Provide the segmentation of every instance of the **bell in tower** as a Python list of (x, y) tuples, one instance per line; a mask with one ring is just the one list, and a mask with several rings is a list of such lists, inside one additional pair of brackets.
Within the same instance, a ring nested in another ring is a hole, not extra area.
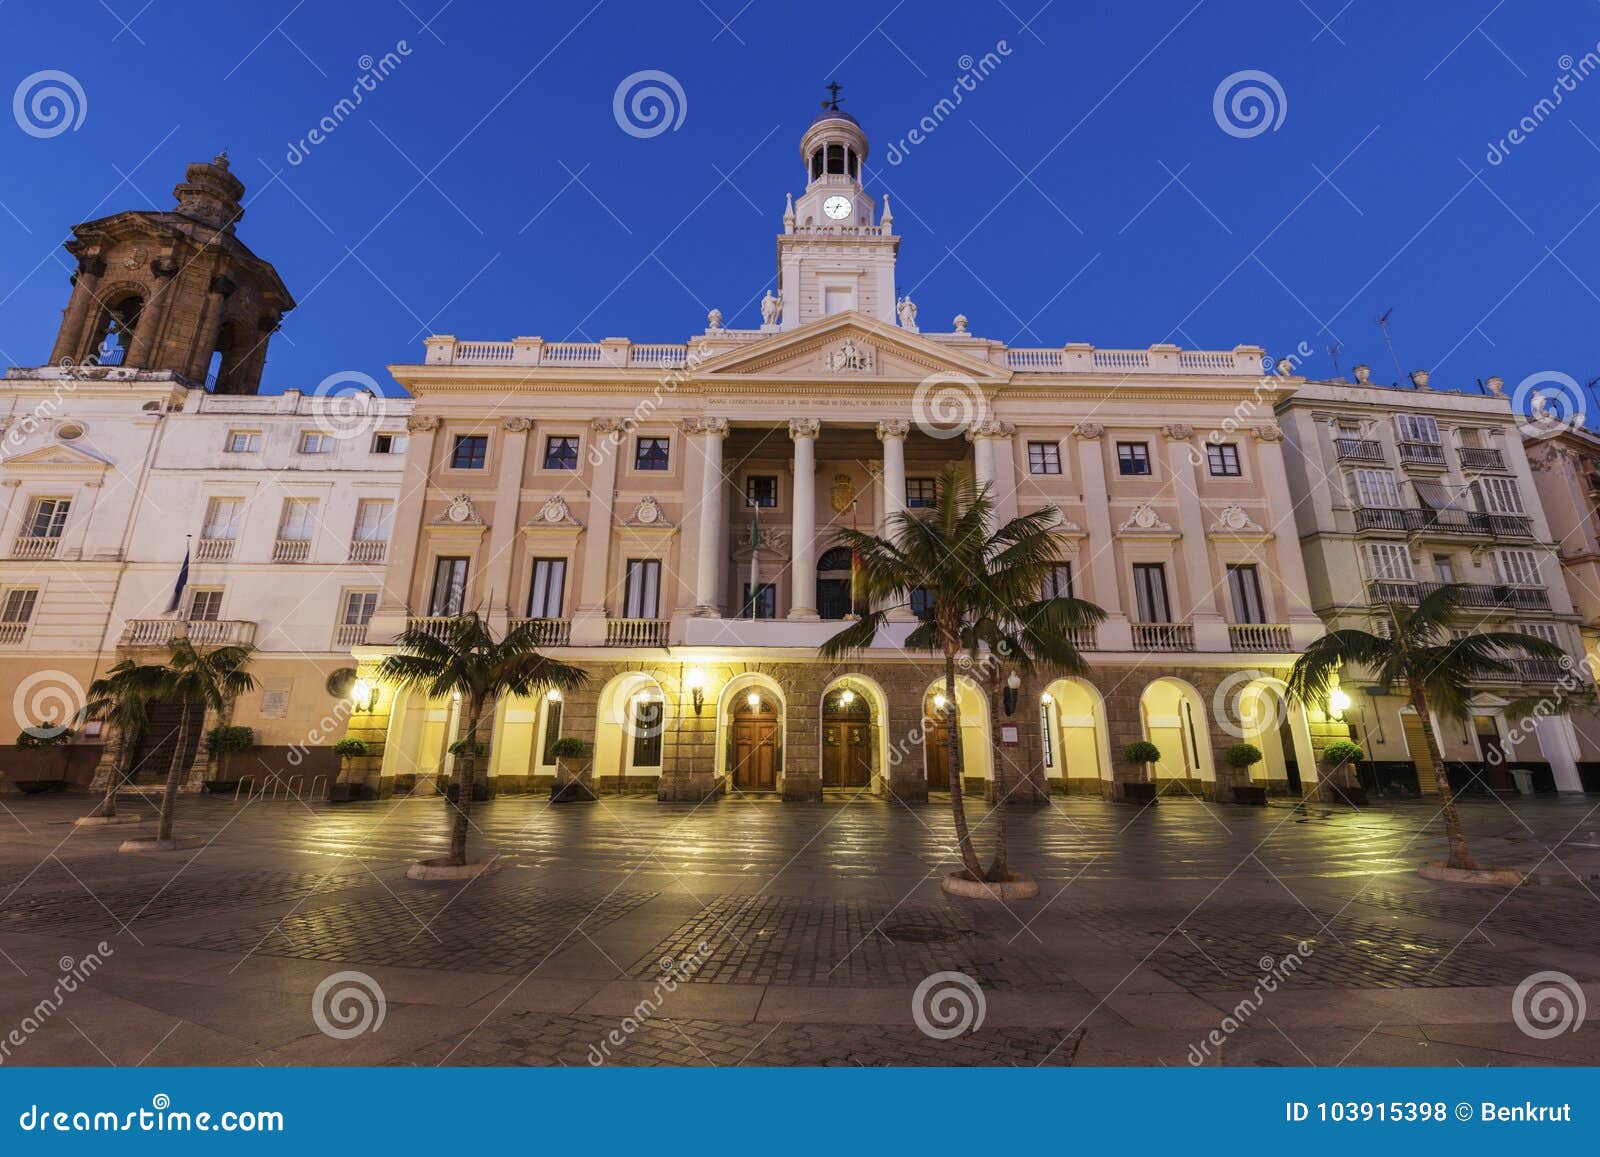
[(256, 394), (260, 387), (268, 342), (294, 301), (272, 265), (260, 259), (235, 235), (244, 189), (223, 153), (209, 162), (192, 163), (174, 192), (177, 203), (170, 212), (131, 210), (77, 225), (65, 247), (78, 261), (71, 294), (51, 357), (53, 365), (118, 365), (140, 370), (172, 372), (191, 386), (228, 394)]

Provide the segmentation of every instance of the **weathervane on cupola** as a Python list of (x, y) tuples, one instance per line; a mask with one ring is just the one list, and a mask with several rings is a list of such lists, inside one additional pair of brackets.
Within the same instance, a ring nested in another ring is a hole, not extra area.
[(822, 104), (822, 108), (826, 110), (839, 111), (840, 102), (839, 93), (842, 89), (842, 85), (835, 81), (824, 87), (829, 90), (831, 95), (830, 99), (823, 100)]

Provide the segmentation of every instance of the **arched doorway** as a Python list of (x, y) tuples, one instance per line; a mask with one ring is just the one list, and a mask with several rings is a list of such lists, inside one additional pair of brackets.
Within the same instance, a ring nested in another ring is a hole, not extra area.
[(593, 758), (597, 786), (604, 790), (620, 791), (628, 789), (628, 779), (645, 780), (660, 777), (663, 763), (663, 736), (668, 725), (666, 697), (655, 678), (640, 672), (628, 672), (612, 679), (602, 690), (597, 703)]
[(821, 619), (842, 620), (853, 613), (852, 585), (853, 563), (851, 551), (843, 547), (835, 547), (824, 552), (817, 562), (816, 605)]
[(1100, 782), (1111, 780), (1111, 761), (1104, 703), (1097, 689), (1084, 679), (1064, 678), (1053, 681), (1041, 697), (1040, 710), (1043, 761), (1049, 778), (1065, 780), (1068, 790), (1079, 789), (1098, 792)]
[(949, 753), (950, 728), (957, 727), (965, 780), (990, 778), (992, 774), (990, 755), (987, 706), (983, 695), (972, 681), (963, 677), (958, 679), (956, 703), (948, 702), (941, 679), (930, 686), (924, 696), (923, 719), (923, 739), (925, 770), (930, 791), (952, 791), (952, 768)]
[(777, 790), (777, 778), (781, 771), (781, 720), (774, 697), (752, 688), (733, 701), (728, 728), (728, 769), (731, 787), (744, 792), (767, 792)]
[(1224, 727), (1262, 751), (1262, 760), (1250, 768), (1252, 779), (1270, 784), (1285, 785), (1289, 795), (1299, 796), (1316, 783), (1315, 754), (1303, 708), (1288, 701), (1283, 683), (1277, 679), (1263, 678), (1247, 683), (1238, 696), (1238, 726), (1234, 727), (1231, 719), (1224, 720)]
[(1141, 695), (1141, 711), (1145, 736), (1160, 750), (1161, 758), (1154, 769), (1157, 780), (1189, 780), (1207, 782), (1215, 782), (1215, 766), (1205, 722), (1205, 705), (1191, 685), (1177, 678), (1163, 677), (1149, 684)]
[(821, 726), (821, 764), (822, 786), (825, 790), (861, 790), (871, 786), (874, 766), (875, 732), (872, 703), (863, 691), (846, 682), (826, 692), (823, 696)]

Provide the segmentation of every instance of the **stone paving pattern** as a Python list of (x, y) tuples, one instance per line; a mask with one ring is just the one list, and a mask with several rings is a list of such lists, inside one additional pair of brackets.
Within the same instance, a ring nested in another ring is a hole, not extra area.
[[(322, 807), (184, 798), (179, 831), (212, 840), (199, 852), (130, 856), (114, 852), (129, 830), (73, 829), (88, 801), (64, 797), (5, 798), (0, 803), (0, 1031), (25, 1030), (4, 1064), (719, 1064), (1508, 1064), (1600, 1064), (1600, 824), (1590, 801), (1473, 802), (1462, 809), (1479, 859), (1533, 869), (1540, 883), (1517, 890), (1442, 888), (1414, 873), (1443, 843), (1434, 810), (1422, 803), (1343, 809), (1246, 808), (1173, 800), (1145, 810), (1076, 798), (1012, 812), (1013, 864), (1041, 879), (1040, 899), (1002, 907), (944, 897), (936, 881), (953, 866), (948, 808), (880, 803), (663, 805), (640, 799), (554, 809), (522, 797), (474, 809), (473, 853), (498, 856), (502, 872), (464, 885), (407, 881), (407, 863), (442, 851), (448, 814), (436, 799)], [(1535, 1041), (1514, 1026), (1511, 993), (1524, 977), (1547, 969), (1574, 976), (1593, 1011), (1580, 1031)], [(381, 1027), (341, 1041), (318, 1030), (312, 993), (339, 972), (357, 972), (384, 997)], [(962, 973), (983, 1001), (977, 1029), (939, 1040), (918, 1028), (912, 993), (935, 973)], [(1237, 1025), (1231, 1023), (1267, 960), (1280, 961), (1303, 940), (1311, 947), (1293, 976)], [(103, 941), (112, 952), (56, 1013), (38, 1019), (66, 958), (80, 962)], [(685, 974), (664, 987), (663, 957)], [(1195, 1049), (1227, 1021), (1223, 1044)]]

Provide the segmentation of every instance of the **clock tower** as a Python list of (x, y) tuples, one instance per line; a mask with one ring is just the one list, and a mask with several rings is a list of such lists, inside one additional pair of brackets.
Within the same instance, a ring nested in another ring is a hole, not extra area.
[(807, 184), (799, 199), (791, 198), (784, 213), (784, 230), (778, 239), (778, 283), (783, 305), (781, 329), (790, 329), (833, 313), (854, 310), (893, 325), (896, 300), (894, 271), (899, 238), (892, 234), (892, 218), (886, 196), (880, 220), (875, 200), (864, 191), (865, 163), (870, 147), (859, 122), (839, 108), (838, 85), (829, 86), (834, 94), (800, 140), (800, 152), (807, 171)]

